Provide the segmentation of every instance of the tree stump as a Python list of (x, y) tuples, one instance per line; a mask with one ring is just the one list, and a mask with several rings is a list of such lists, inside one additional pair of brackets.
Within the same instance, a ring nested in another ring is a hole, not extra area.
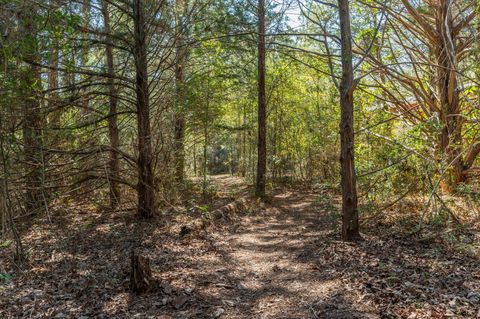
[(150, 267), (150, 260), (146, 257), (141, 256), (136, 254), (132, 250), (131, 259), (130, 287), (133, 292), (138, 293), (145, 293), (154, 290), (156, 285)]

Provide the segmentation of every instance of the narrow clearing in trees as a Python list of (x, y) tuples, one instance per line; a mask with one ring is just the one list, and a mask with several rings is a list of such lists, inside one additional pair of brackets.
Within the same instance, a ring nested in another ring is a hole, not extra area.
[[(340, 238), (338, 198), (325, 191), (278, 190), (266, 206), (251, 201), (250, 213), (242, 212), (215, 222), (215, 226), (180, 234), (182, 227), (192, 222), (194, 216), (208, 215), (204, 206), (196, 210), (187, 204), (188, 217), (156, 217), (153, 221), (137, 222), (130, 212), (102, 212), (85, 205), (74, 211), (59, 208), (51, 214), (51, 224), (47, 218), (34, 220), (28, 229), (22, 230), (29, 253), (29, 263), (22, 272), (16, 271), (6, 249), (0, 250), (2, 272), (14, 275), (10, 283), (1, 286), (0, 318), (278, 318), (442, 318), (455, 315), (459, 318), (474, 318), (480, 315), (480, 273), (478, 255), (462, 253), (448, 245), (438, 236), (429, 240), (416, 236), (392, 235), (398, 232), (388, 225), (378, 226), (375, 233), (364, 234), (364, 241), (354, 244), (343, 243)], [(159, 283), (157, 291), (140, 295), (129, 293), (128, 274), (132, 249), (150, 259), (152, 272)], [(238, 178), (218, 175), (212, 179), (216, 189), (231, 195), (216, 199), (209, 209), (222, 206), (234, 197), (244, 196), (248, 190)], [(464, 230), (460, 237), (474, 248), (479, 243), (478, 231)]]

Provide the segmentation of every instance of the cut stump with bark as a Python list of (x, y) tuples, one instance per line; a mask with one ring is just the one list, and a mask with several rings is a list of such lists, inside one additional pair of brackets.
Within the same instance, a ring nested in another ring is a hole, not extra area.
[(150, 292), (154, 290), (156, 286), (156, 283), (152, 275), (149, 258), (138, 255), (132, 250), (131, 257), (130, 287), (132, 291), (138, 294), (143, 293)]

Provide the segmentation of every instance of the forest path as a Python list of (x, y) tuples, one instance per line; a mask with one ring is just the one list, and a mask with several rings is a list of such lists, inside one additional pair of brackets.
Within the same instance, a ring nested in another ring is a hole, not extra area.
[[(130, 210), (99, 209), (90, 201), (57, 207), (51, 211), (50, 220), (46, 215), (33, 219), (21, 229), (24, 247), (28, 247), (28, 263), (20, 270), (12, 259), (11, 249), (0, 249), (0, 274), (12, 274), (10, 281), (0, 281), (0, 318), (115, 318), (208, 319), (381, 318), (446, 318), (456, 314), (456, 318), (480, 318), (480, 271), (478, 259), (465, 250), (458, 250), (449, 242), (441, 242), (441, 234), (424, 238), (405, 236), (391, 223), (362, 234), (365, 240), (355, 243), (343, 243), (340, 237), (339, 199), (331, 190), (291, 188), (271, 192), (270, 203), (256, 208), (255, 213), (241, 212), (204, 230), (181, 234), (182, 227), (202, 218), (204, 211), (195, 205), (202, 202), (198, 193), (186, 199), (180, 213), (166, 211), (151, 220), (139, 221)], [(161, 283), (162, 289), (139, 295), (132, 294), (129, 288), (130, 255), (132, 250), (150, 259), (153, 274)], [(224, 175), (211, 177), (212, 189), (218, 191), (210, 203), (210, 210), (247, 195), (252, 189), (242, 179)], [(478, 245), (477, 233), (464, 231), (461, 235), (463, 247)]]
[[(216, 251), (220, 256), (218, 267), (212, 267), (212, 278), (215, 294), (221, 296), (223, 305), (222, 310), (217, 310), (217, 314), (225, 310), (223, 318), (377, 318), (376, 314), (366, 311), (370, 306), (358, 302), (362, 297), (360, 292), (354, 289), (331, 269), (321, 267), (318, 262), (319, 242), (337, 231), (338, 214), (330, 199), (320, 194), (306, 191), (299, 192), (285, 191), (274, 195), (268, 208), (260, 214), (243, 217), (238, 224), (228, 230), (214, 233), (210, 237)], [(219, 189), (225, 189), (227, 184), (235, 184), (234, 179), (222, 176), (213, 181)]]

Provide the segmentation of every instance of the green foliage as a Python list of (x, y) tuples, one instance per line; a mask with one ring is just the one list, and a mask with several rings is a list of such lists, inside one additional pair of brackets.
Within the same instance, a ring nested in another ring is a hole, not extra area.
[(10, 247), (10, 246), (12, 243), (12, 241), (8, 240), (4, 240), (6, 241), (0, 241), (0, 249), (4, 249)]
[(11, 283), (13, 276), (7, 273), (0, 273), (0, 285), (5, 285)]
[(201, 213), (202, 217), (203, 218), (209, 220), (207, 219), (211, 219), (211, 215), (210, 213), (209, 206), (207, 205), (198, 205), (200, 206), (196, 206), (197, 210)]
[[(70, 177), (58, 179), (75, 186), (86, 167), (93, 167), (94, 172), (87, 178), (104, 177), (108, 166), (108, 122), (109, 102), (105, 46), (109, 42), (113, 47), (118, 119), (120, 126), (121, 181), (135, 189), (136, 176), (132, 166), (137, 158), (136, 137), (135, 63), (132, 59), (132, 18), (128, 13), (131, 8), (110, 4), (111, 34), (104, 34), (104, 23), (98, 2), (93, 2), (85, 14), (81, 4), (38, 5), (33, 2), (13, 1), (12, 5), (18, 9), (32, 5), (28, 16), (7, 18), (12, 26), (8, 37), (1, 42), (0, 101), (1, 131), (12, 171), (20, 172), (11, 179), (20, 181), (25, 175), (21, 166), (24, 137), (22, 128), (23, 101), (39, 99), (46, 141), (61, 140), (55, 145), (45, 145), (46, 150), (55, 149), (46, 159), (53, 175)], [(187, 173), (191, 175), (229, 173), (242, 175), (251, 181), (255, 176), (257, 136), (257, 19), (255, 11), (246, 1), (209, 1), (187, 3), (188, 17), (181, 18), (172, 1), (157, 8), (155, 2), (146, 2), (148, 27), (148, 60), (152, 135), (155, 157), (156, 191), (168, 197), (174, 178), (172, 171), (174, 118), (181, 112), (186, 120), (185, 143)], [(426, 89), (423, 95), (435, 97), (436, 89), (430, 83), (435, 68), (423, 64), (414, 69), (398, 37), (407, 42), (412, 34), (408, 29), (398, 32), (389, 25), (380, 23), (386, 18), (379, 7), (367, 5), (376, 1), (355, 2), (351, 3), (355, 74), (358, 81), (354, 95), (355, 150), (357, 179), (362, 210), (371, 210), (398, 198), (407, 191), (428, 193), (432, 187), (427, 177), (436, 183), (445, 160), (438, 153), (438, 137), (444, 126), (441, 117), (419, 101), (411, 88)], [(266, 73), (268, 125), (267, 129), (269, 188), (285, 182), (300, 181), (317, 185), (329, 185), (337, 191), (339, 182), (339, 94), (336, 86), (341, 72), (338, 19), (337, 9), (317, 2), (307, 1), (302, 12), (305, 25), (294, 30), (288, 23), (281, 4), (274, 2), (267, 3), (267, 64)], [(479, 90), (474, 81), (480, 73), (477, 67), (468, 68), (470, 60), (461, 65), (471, 78), (459, 87), (463, 110), (478, 100)], [(471, 107), (465, 117), (462, 143), (470, 143), (478, 138), (478, 120), (480, 109)], [(50, 105), (52, 94), (48, 89), (49, 63), (58, 54), (59, 69), (57, 75), (61, 88), (55, 91), (59, 112), (53, 112)], [(184, 83), (176, 83), (175, 64), (178, 47), (175, 31), (180, 26), (185, 60), (182, 66)], [(368, 53), (403, 76), (402, 81), (386, 76), (384, 70), (358, 52)], [(402, 112), (401, 102), (419, 108), (419, 120), (409, 121)], [(478, 207), (479, 201), (477, 193), (461, 186), (457, 192)], [(24, 61), (27, 56), (46, 66), (40, 69), (41, 77), (32, 77), (32, 66)], [(429, 56), (428, 48), (422, 43), (413, 42), (424, 56)], [(61, 199), (53, 186), (51, 199)], [(105, 194), (108, 187), (102, 182), (99, 193)], [(23, 32), (28, 21), (33, 32)], [(205, 192), (215, 194), (205, 183)], [(430, 10), (427, 6), (419, 6), (419, 11)], [(184, 95), (179, 103), (178, 90)]]

